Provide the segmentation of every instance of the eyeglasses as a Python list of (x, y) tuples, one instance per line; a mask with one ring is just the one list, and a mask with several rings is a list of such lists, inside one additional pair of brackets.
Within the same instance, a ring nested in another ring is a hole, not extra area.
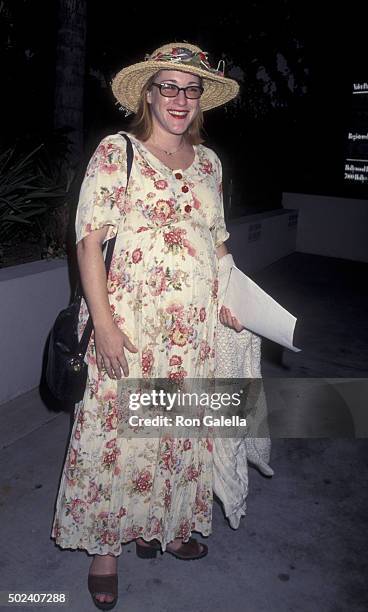
[(176, 85), (168, 83), (160, 83), (162, 84), (155, 83), (151, 83), (159, 88), (161, 96), (173, 98), (177, 96), (180, 91), (184, 91), (185, 97), (189, 99), (196, 99), (200, 98), (203, 93), (204, 88), (200, 86), (193, 86), (193, 85), (181, 88)]

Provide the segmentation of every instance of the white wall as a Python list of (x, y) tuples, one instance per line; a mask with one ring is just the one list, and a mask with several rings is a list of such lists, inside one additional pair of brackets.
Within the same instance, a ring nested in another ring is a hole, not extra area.
[(66, 261), (60, 260), (44, 260), (5, 268), (0, 270), (0, 319), (1, 323), (0, 346), (0, 403), (7, 401), (39, 385), (41, 373), (43, 353), (47, 337), (53, 323), (59, 311), (67, 305), (70, 295), (68, 270)]
[(235, 264), (246, 273), (255, 272), (259, 270), (296, 250), (296, 240), (298, 211), (292, 210), (281, 209), (242, 217), (228, 222), (227, 227), (231, 237), (226, 242), (227, 249), (233, 254)]
[(359, 261), (368, 262), (368, 200), (342, 198), (318, 195), (293, 193), (283, 193), (282, 206), (287, 209), (297, 209), (299, 213), (296, 250), (301, 252)]

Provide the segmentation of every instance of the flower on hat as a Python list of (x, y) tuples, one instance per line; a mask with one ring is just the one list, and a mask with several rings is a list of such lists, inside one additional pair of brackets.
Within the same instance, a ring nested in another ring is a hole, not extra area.
[(208, 58), (208, 53), (203, 51), (193, 51), (184, 47), (174, 47), (170, 50), (172, 51), (160, 52), (152, 56), (148, 55), (144, 56), (146, 60), (161, 61), (168, 61), (181, 62), (198, 67), (204, 66), (206, 70), (214, 73), (218, 73), (218, 69), (211, 68)]

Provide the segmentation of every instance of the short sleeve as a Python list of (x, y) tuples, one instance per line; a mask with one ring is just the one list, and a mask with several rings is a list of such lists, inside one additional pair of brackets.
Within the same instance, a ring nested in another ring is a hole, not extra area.
[(216, 247), (220, 246), (225, 241), (229, 238), (230, 234), (227, 230), (224, 215), (223, 195), (222, 174), (222, 165), (220, 160), (216, 154), (214, 163), (215, 169), (216, 182), (215, 189), (216, 193), (215, 194), (215, 215), (210, 229), (212, 234), (215, 246)]
[(117, 134), (105, 137), (98, 146), (89, 162), (80, 191), (75, 226), (77, 243), (93, 231), (109, 225), (105, 241), (116, 235), (120, 221), (124, 213), (124, 204), (127, 176), (126, 140), (121, 136)]

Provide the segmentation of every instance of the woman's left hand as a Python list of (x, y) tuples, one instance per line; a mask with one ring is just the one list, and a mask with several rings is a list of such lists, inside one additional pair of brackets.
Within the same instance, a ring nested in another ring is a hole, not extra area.
[(245, 327), (241, 325), (234, 315), (233, 317), (230, 310), (231, 309), (225, 308), (227, 307), (222, 306), (219, 312), (219, 318), (221, 323), (233, 329), (238, 332), (242, 331)]

